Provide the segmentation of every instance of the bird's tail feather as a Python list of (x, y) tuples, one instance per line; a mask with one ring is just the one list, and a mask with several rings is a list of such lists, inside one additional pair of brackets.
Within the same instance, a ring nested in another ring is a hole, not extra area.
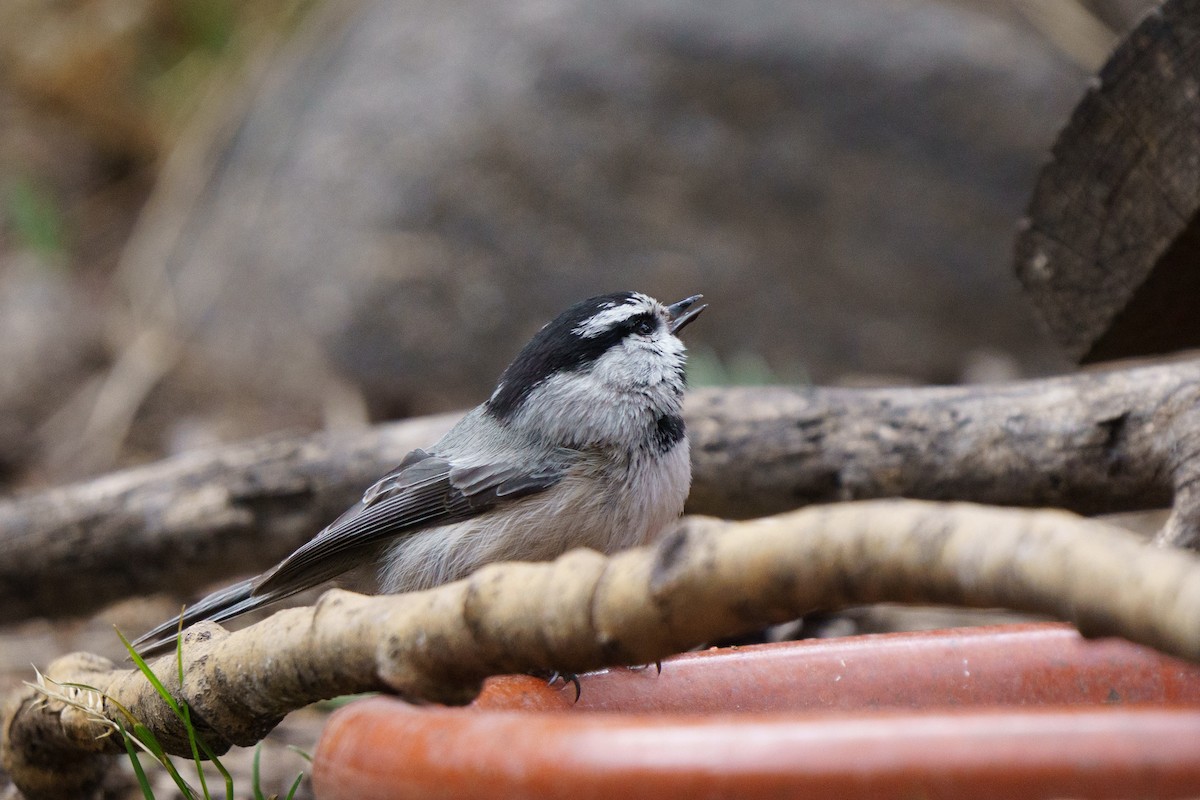
[(255, 609), (273, 600), (276, 596), (253, 595), (256, 578), (251, 578), (214, 592), (198, 602), (187, 607), (183, 613), (159, 625), (142, 635), (132, 643), (134, 647), (142, 657), (158, 655), (174, 647), (180, 630), (202, 620), (221, 622)]

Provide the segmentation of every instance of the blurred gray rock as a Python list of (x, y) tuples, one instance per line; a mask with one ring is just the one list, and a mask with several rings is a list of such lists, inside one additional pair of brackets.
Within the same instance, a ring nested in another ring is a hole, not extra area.
[(47, 468), (48, 435), (46, 430), (80, 390), (81, 376), (93, 373), (102, 360), (100, 316), (80, 286), (61, 265), (29, 251), (15, 249), (0, 256), (0, 438), (0, 486), (11, 480), (16, 473)]
[(714, 351), (720, 361), (760, 356), (778, 379), (833, 380), (849, 372), (899, 374), (926, 381), (956, 381), (972, 352), (1007, 352), (1025, 373), (1061, 365), (1020, 298), (1010, 267), (1012, 234), (1048, 145), (1083, 88), (1085, 76), (1041, 40), (1005, 20), (929, 0), (512, 0), (504, 3), (368, 0), (324, 10), (286, 56), (278, 59), (227, 136), (205, 133), (174, 161), (126, 254), (123, 275), (135, 307), (191, 342), (225, 379), (300, 398), (338, 380), (362, 387), (376, 415), (422, 412), (478, 402), (512, 355), (537, 327), (575, 299), (616, 288), (636, 288), (668, 300), (703, 291), (712, 307), (688, 335), (694, 349)]

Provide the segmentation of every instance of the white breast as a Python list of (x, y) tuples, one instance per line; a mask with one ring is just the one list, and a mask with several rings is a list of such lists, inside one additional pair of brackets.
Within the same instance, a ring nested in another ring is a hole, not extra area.
[(625, 463), (613, 465), (611, 458), (583, 464), (545, 495), (535, 495), (507, 507), (460, 523), (421, 531), (402, 538), (389, 548), (380, 575), (381, 591), (395, 593), (423, 589), (465, 577), (484, 564), (505, 560), (548, 561), (573, 548), (584, 547), (608, 553), (648, 543), (682, 513), (691, 479), (688, 442), (685, 438), (667, 453), (654, 457), (640, 452)]

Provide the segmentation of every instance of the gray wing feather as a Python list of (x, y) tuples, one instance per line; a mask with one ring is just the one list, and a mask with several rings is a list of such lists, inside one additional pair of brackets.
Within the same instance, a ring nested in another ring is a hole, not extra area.
[[(394, 470), (367, 489), (361, 501), (268, 572), (215, 593), (188, 608), (182, 617), (186, 625), (202, 620), (223, 621), (327, 581), (372, 557), (386, 540), (405, 533), (460, 521), (553, 486), (563, 477), (563, 470), (552, 467), (531, 471), (518, 464), (502, 463), (456, 467), (448, 460), (416, 449)], [(178, 629), (179, 617), (156, 627), (138, 639), (134, 645), (148, 644), (147, 655), (174, 642), (175, 635), (163, 636)]]
[(501, 504), (549, 488), (561, 478), (561, 472), (549, 469), (528, 474), (522, 467), (512, 464), (493, 464), (456, 468), (445, 458), (427, 456), (386, 480), (387, 488), (368, 492), (369, 502), (361, 502), (261, 578), (255, 585), (254, 594), (275, 592), (299, 582), (308, 587), (324, 581), (348, 567), (344, 562), (358, 563), (385, 541), (405, 532), (461, 521), (490, 510)]

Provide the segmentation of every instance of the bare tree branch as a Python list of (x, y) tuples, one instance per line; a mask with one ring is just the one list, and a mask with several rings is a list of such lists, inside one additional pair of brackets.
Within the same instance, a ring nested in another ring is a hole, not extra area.
[[(1006, 607), (1068, 619), (1089, 635), (1117, 635), (1200, 661), (1200, 558), (1183, 550), (1154, 548), (1111, 526), (1065, 513), (904, 501), (876, 501), (818, 507), (742, 524), (690, 517), (657, 545), (608, 557), (581, 549), (548, 564), (510, 563), (486, 567), (471, 578), (424, 592), (371, 598), (340, 591), (330, 592), (313, 608), (290, 609), (236, 634), (208, 622), (192, 628), (183, 645), (185, 683), (180, 687), (172, 656), (160, 658), (152, 665), (172, 693), (190, 704), (210, 745), (220, 753), (232, 744), (248, 745), (263, 737), (289, 711), (333, 694), (384, 689), (408, 699), (463, 703), (475, 697), (485, 676), (551, 667), (578, 672), (614, 664), (647, 663), (711, 639), (794, 617), (808, 610), (884, 601)], [(95, 717), (31, 690), (13, 701), (4, 719), (3, 766), (31, 798), (71, 796), (103, 770), (96, 765), (122, 749), (112, 737), (99, 739)], [(87, 654), (73, 654), (53, 663), (47, 673), (54, 681), (88, 684), (104, 695), (103, 716), (118, 719), (117, 702), (150, 727), (171, 752), (190, 753), (181, 727), (141, 674)]]
[(1167, 507), (1172, 497), (1172, 471), (1190, 468), (1189, 463), (1169, 464), (1171, 426), (1200, 396), (1200, 360), (1136, 368), (1108, 370), (999, 385), (876, 389), (728, 389), (695, 393), (689, 398), (688, 423), (693, 445), (694, 480), (688, 510), (724, 516), (752, 517), (809, 503), (896, 496), (1023, 506), (1054, 506), (1089, 514)]
[(363, 489), (413, 448), (427, 446), (452, 425), (454, 415), (423, 418), (339, 438), (323, 434), (289, 438), (277, 437), (184, 455), (76, 485), (12, 499), (0, 505), (0, 624), (35, 616), (57, 616), (90, 613), (117, 599), (169, 589), (185, 595), (237, 572), (252, 573), (282, 559), (360, 497)]
[[(1200, 500), (1195, 500), (1200, 426), (1192, 423), (1200, 404), (1200, 359), (989, 386), (873, 389), (781, 388), (709, 389), (688, 396), (687, 419), (693, 446), (694, 479), (689, 511), (726, 517), (762, 516), (811, 503), (898, 496), (1024, 506), (1054, 506), (1089, 514), (1168, 506), (1177, 488), (1181, 502), (1160, 540), (1193, 546), (1200, 541)], [(324, 435), (262, 441), (181, 457), (66, 488), (0, 503), (0, 621), (88, 612), (121, 597), (165, 589), (187, 594), (232, 573), (263, 570), (294, 549), (356, 499), (362, 488), (415, 447), (428, 445), (453, 422), (452, 415), (385, 425), (343, 440)]]

